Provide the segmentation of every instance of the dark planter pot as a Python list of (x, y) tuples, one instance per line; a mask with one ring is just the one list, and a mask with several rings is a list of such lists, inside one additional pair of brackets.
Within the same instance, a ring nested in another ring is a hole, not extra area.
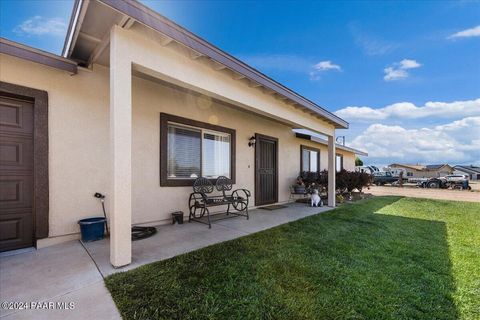
[(175, 223), (179, 224), (183, 224), (183, 212), (181, 211), (177, 211), (179, 212), (173, 212), (172, 215), (172, 224), (176, 224)]

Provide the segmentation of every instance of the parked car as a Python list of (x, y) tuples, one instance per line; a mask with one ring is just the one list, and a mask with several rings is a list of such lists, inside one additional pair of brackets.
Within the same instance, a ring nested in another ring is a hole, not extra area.
[(446, 180), (447, 181), (453, 182), (458, 181), (468, 180), (469, 176), (467, 175), (454, 174), (450, 175), (447, 175), (444, 177)]
[(372, 178), (373, 184), (377, 185), (383, 185), (388, 183), (392, 183), (398, 181), (398, 178), (393, 176), (390, 172), (377, 171), (379, 172), (373, 172), (373, 180)]
[(471, 190), (468, 180), (463, 177), (460, 179), (457, 177), (452, 178), (452, 177), (449, 179), (457, 179), (455, 180), (449, 180), (448, 181), (446, 177), (443, 177), (439, 178), (431, 178), (427, 180), (421, 182), (417, 185), (423, 188), (430, 188), (439, 189), (437, 188), (446, 189), (470, 190)]
[(403, 172), (403, 177), (405, 178), (407, 177), (407, 173), (405, 169), (403, 168), (395, 168), (385, 167), (384, 166), (383, 171), (391, 173), (393, 177), (398, 178), (400, 177), (400, 173)]

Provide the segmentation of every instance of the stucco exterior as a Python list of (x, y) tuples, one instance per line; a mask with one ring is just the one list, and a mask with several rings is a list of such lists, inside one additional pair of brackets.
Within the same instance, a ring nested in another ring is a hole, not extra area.
[[(49, 96), (49, 147), (50, 193), (49, 238), (79, 233), (77, 220), (101, 214), (99, 203), (92, 195), (97, 191), (110, 194), (109, 177), (110, 173), (109, 108), (109, 81), (107, 68), (97, 65), (90, 71), (82, 70), (75, 76), (55, 69), (5, 55), (0, 55), (0, 80), (47, 91)], [(290, 127), (277, 121), (256, 115), (249, 111), (170, 87), (133, 76), (132, 87), (132, 223), (162, 223), (168, 221), (170, 212), (177, 210), (188, 212), (187, 199), (191, 187), (160, 187), (159, 178), (159, 113), (164, 112), (235, 129), (237, 134), (236, 165), (237, 186), (254, 190), (254, 149), (248, 146), (248, 138), (256, 132), (279, 138), (279, 202), (288, 201), (289, 185), (294, 181), (300, 171), (300, 145), (307, 145), (321, 149), (321, 169), (327, 169), (327, 146), (296, 138)], [(348, 170), (354, 170), (354, 154), (337, 149), (337, 153), (344, 155), (344, 167)]]
[(74, 76), (62, 71), (5, 55), (0, 55), (0, 80), (6, 82), (47, 91), (49, 102), (48, 108), (49, 144), (49, 185), (50, 189), (49, 218), (49, 236), (53, 237), (75, 233), (79, 232), (77, 220), (101, 213), (98, 204), (92, 196), (95, 191), (107, 190), (109, 169), (108, 154), (109, 147), (108, 130), (108, 104), (109, 100), (108, 77), (108, 70), (102, 67), (96, 67), (94, 72), (81, 72)]
[[(255, 203), (255, 150), (248, 145), (249, 138), (257, 133), (278, 139), (278, 203), (289, 200), (289, 187), (300, 173), (300, 152), (301, 144), (320, 149), (320, 170), (329, 169), (329, 206), (335, 206), (335, 154), (343, 154), (343, 168), (354, 171), (354, 153), (335, 147), (335, 127), (349, 124), (332, 121), (319, 106), (317, 112), (243, 77), (229, 68), (203, 56), (192, 57), (192, 50), (179, 43), (172, 44), (157, 32), (135, 23), (125, 28), (114, 24), (106, 36), (108, 49), (100, 60), (89, 68), (75, 68), (76, 74), (71, 72), (71, 68), (58, 68), (58, 63), (71, 63), (49, 54), (49, 64), (42, 60), (42, 53), (25, 48), (22, 58), (0, 53), (0, 81), (48, 92), (49, 182), (49, 237), (36, 242), (39, 247), (78, 237), (78, 219), (102, 215), (100, 205), (93, 195), (97, 191), (107, 195), (106, 207), (109, 214), (111, 261), (114, 266), (127, 265), (131, 260), (130, 225), (135, 224), (159, 224), (169, 222), (171, 212), (181, 210), (188, 216), (188, 198), (192, 187), (160, 187), (160, 112), (235, 130), (235, 164), (236, 187), (252, 190), (251, 206)], [(323, 144), (297, 137), (291, 129), (307, 129), (326, 136), (328, 142)]]

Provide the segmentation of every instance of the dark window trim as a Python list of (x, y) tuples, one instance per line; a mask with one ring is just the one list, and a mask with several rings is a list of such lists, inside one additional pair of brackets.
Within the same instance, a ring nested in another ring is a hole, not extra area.
[(318, 168), (317, 172), (319, 172), (321, 171), (320, 166), (320, 149), (304, 145), (301, 145), (300, 148), (300, 173), (304, 172), (305, 171), (303, 167), (303, 151), (306, 150), (317, 152), (317, 168)]
[[(232, 183), (235, 183), (236, 179), (236, 130), (233, 129), (194, 120), (173, 115), (165, 113), (160, 113), (160, 186), (176, 187), (181, 186), (192, 186), (195, 179), (168, 179), (167, 171), (168, 165), (168, 154), (167, 150), (168, 142), (168, 122), (173, 122), (186, 125), (230, 134), (231, 139), (230, 162), (230, 172)], [(217, 179), (212, 179), (210, 180), (214, 181)]]
[[(344, 169), (344, 159), (343, 154), (336, 153), (335, 156), (337, 157), (335, 158), (340, 157), (341, 161), (340, 162), (340, 171)], [(335, 165), (335, 171), (338, 172), (337, 169), (336, 162)]]
[(33, 136), (34, 148), (34, 170), (33, 174), (34, 180), (34, 205), (33, 209), (34, 223), (34, 236), (35, 240), (48, 237), (49, 227), (49, 191), (48, 136), (48, 95), (46, 91), (39, 90), (0, 81), (0, 93), (5, 96), (15, 98), (31, 101), (34, 103), (34, 132)]

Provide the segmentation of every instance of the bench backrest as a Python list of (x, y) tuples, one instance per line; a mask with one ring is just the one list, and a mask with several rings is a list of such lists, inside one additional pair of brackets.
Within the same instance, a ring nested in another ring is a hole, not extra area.
[(214, 189), (214, 186), (210, 180), (204, 177), (200, 177), (195, 180), (193, 184), (193, 191), (196, 192), (204, 194), (212, 193)]
[(224, 176), (221, 176), (217, 178), (215, 186), (218, 191), (221, 191), (224, 196), (225, 196), (225, 191), (229, 191), (233, 189), (232, 181), (228, 178)]

